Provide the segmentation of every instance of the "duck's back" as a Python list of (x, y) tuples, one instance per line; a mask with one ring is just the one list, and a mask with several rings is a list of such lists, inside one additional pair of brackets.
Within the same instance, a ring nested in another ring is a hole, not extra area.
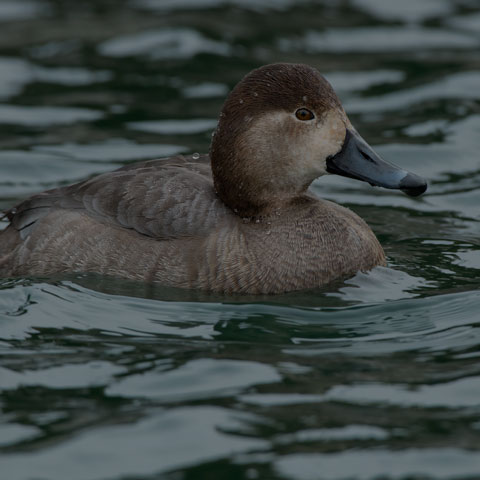
[(31, 197), (6, 213), (13, 227), (19, 232), (22, 239), (26, 239), (35, 228), (38, 221), (55, 210), (72, 210), (86, 215), (104, 224), (130, 229), (153, 238), (176, 238), (182, 236), (200, 235), (206, 233), (217, 223), (218, 219), (228, 215), (228, 210), (214, 193), (208, 156), (205, 155), (194, 161), (188, 157), (180, 156), (134, 164), (95, 177), (89, 180), (69, 186), (50, 190)]
[(115, 274), (136, 278), (148, 279), (141, 271), (140, 257), (146, 257), (141, 263), (145, 264), (148, 254), (160, 245), (166, 247), (169, 241), (204, 237), (233, 214), (216, 196), (213, 187), (209, 159), (206, 155), (196, 159), (181, 156), (138, 163), (101, 175), (80, 183), (43, 192), (28, 199), (6, 213), (11, 223), (0, 235), (0, 274), (4, 276), (49, 274), (72, 271), (92, 271)]

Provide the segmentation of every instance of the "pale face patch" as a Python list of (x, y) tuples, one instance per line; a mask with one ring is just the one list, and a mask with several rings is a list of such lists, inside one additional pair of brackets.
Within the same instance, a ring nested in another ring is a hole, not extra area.
[(295, 115), (295, 111), (291, 112), (280, 111), (267, 113), (249, 123), (247, 130), (242, 136), (240, 144), (244, 158), (248, 160), (253, 168), (269, 176), (277, 182), (280, 188), (297, 189), (302, 188), (310, 183), (316, 178), (327, 173), (326, 168), (326, 159), (341, 150), (346, 134), (346, 124), (348, 120), (342, 110), (331, 110), (319, 115), (312, 110), (315, 115), (314, 119), (305, 121), (299, 120)]
[[(313, 175), (313, 179), (318, 177), (327, 173), (326, 168), (326, 162), (327, 158), (336, 154), (341, 150), (346, 136), (346, 120), (343, 113), (337, 110), (331, 110), (310, 121), (311, 125), (305, 125), (304, 131), (298, 130), (299, 134), (297, 139), (303, 143), (302, 156), (299, 160), (300, 166), (307, 176)], [(308, 122), (302, 122), (295, 118), (296, 122), (302, 124)], [(299, 142), (291, 143), (294, 148)], [(299, 151), (301, 146), (298, 146)]]

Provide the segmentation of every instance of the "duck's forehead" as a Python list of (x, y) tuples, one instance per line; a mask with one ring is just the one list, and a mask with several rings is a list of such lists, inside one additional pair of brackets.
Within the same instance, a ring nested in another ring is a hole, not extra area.
[(229, 101), (237, 108), (242, 105), (246, 108), (263, 111), (274, 110), (291, 110), (305, 105), (320, 111), (325, 111), (341, 107), (340, 102), (332, 87), (324, 77), (316, 70), (306, 65), (286, 64), (274, 64), (265, 66), (253, 71), (244, 78), (231, 93)]

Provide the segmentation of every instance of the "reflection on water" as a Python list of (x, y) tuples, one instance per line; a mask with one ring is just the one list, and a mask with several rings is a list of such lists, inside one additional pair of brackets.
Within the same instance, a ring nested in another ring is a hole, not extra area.
[(429, 194), (416, 199), (335, 176), (317, 180), (313, 187), (317, 194), (350, 207), (368, 221), (385, 247), (390, 265), (321, 290), (273, 296), (228, 296), (179, 290), (89, 275), (75, 275), (68, 278), (3, 280), (0, 284), (0, 469), (10, 480), (201, 479), (299, 479), (354, 480), (395, 479), (476, 480), (480, 471), (479, 240), (480, 134), (480, 7), (475, 0), (184, 0), (58, 1), (0, 1), (0, 209), (38, 191), (83, 179), (137, 160), (206, 150), (225, 94), (251, 68), (274, 61), (306, 62), (320, 69), (337, 89), (354, 124), (385, 158), (430, 179)]

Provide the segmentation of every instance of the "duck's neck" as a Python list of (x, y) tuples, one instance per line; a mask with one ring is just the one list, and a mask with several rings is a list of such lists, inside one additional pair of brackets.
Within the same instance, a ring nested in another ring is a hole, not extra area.
[(259, 162), (254, 158), (239, 158), (238, 151), (230, 155), (226, 149), (217, 149), (212, 147), (210, 152), (215, 191), (224, 204), (230, 208), (233, 212), (243, 218), (255, 218), (271, 216), (287, 207), (304, 195), (309, 185), (305, 185), (301, 188), (291, 185), (283, 185)]

